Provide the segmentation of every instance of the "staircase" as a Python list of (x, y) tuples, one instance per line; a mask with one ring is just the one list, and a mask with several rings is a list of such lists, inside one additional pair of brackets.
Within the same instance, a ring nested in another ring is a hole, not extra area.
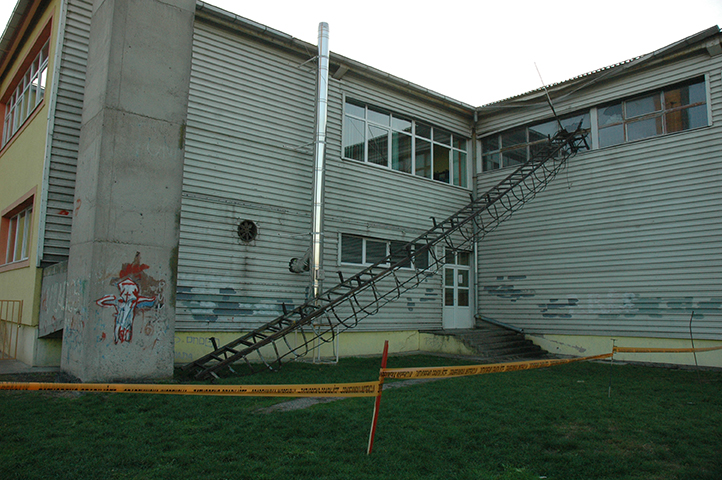
[(434, 335), (454, 337), (475, 352), (474, 356), (481, 357), (485, 363), (497, 363), (547, 358), (549, 353), (528, 339), (527, 340), (522, 332), (478, 320), (475, 329), (430, 331), (426, 332)]
[[(199, 379), (217, 376), (217, 371), (243, 360), (251, 373), (256, 371), (248, 355), (255, 353), (267, 369), (279, 368), (283, 361), (304, 355), (324, 342), (331, 342), (339, 332), (355, 327), (361, 320), (376, 313), (382, 307), (418, 285), (444, 265), (444, 258), (435, 247), (443, 246), (448, 250), (467, 250), (475, 242), (479, 241), (546, 187), (561, 169), (568, 158), (587, 145), (581, 123), (573, 133), (562, 129), (544, 145), (536, 150), (535, 155), (496, 185), (444, 220), (439, 222), (432, 218), (434, 226), (407, 244), (403, 252), (393, 252), (386, 258), (347, 279), (339, 272), (338, 283), (318, 296), (293, 309), (283, 306), (284, 313), (279, 317), (181, 368)], [(409, 275), (407, 267), (423, 256), (429, 259), (427, 268), (414, 270)], [(292, 332), (294, 336), (293, 346), (288, 338)]]

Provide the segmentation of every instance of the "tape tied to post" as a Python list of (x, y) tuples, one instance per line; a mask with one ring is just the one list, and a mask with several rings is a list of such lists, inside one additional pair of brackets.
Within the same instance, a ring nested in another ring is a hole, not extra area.
[(109, 384), (87, 383), (52, 383), (30, 382), (0, 382), (0, 390), (53, 391), (74, 391), (104, 393), (170, 394), (179, 395), (253, 396), (274, 397), (368, 397), (377, 395), (380, 389), (379, 381), (371, 382), (334, 384), (287, 385), (182, 385), (148, 384)]

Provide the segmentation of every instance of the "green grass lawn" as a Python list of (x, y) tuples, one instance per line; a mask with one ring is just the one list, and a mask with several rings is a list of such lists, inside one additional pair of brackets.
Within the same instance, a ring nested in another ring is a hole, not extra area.
[[(579, 363), (545, 369), (440, 380), (384, 392), (373, 455), (365, 455), (373, 406), (373, 398), (353, 398), (288, 412), (258, 413), (260, 409), (285, 400), (273, 398), (184, 396), (0, 391), (0, 479), (512, 479), (722, 479), (722, 372), (701, 372), (597, 363)], [(258, 384), (355, 382), (378, 379), (379, 358), (343, 359), (339, 365), (288, 364), (281, 372), (225, 379), (222, 383)], [(389, 367), (454, 365), (463, 361), (427, 356), (390, 357)], [(607, 397), (611, 372), (612, 395)], [(16, 381), (10, 375), (0, 381)]]

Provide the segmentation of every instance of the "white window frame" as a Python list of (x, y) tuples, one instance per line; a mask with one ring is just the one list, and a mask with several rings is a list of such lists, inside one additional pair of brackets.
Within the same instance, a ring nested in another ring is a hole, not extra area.
[[(693, 77), (687, 80), (667, 85), (616, 101), (605, 104), (594, 109), (595, 116), (597, 148), (610, 148), (616, 146), (689, 131), (712, 126), (711, 117), (709, 83), (707, 75)], [(666, 120), (668, 115), (678, 111), (686, 110), (701, 106), (705, 106), (707, 123), (704, 125), (671, 132), (667, 131), (668, 126)], [(702, 84), (705, 97), (704, 101), (679, 107), (669, 108), (666, 103), (665, 92), (673, 88)], [(661, 118), (661, 133), (629, 140), (628, 126), (637, 122), (654, 118)], [(653, 96), (658, 95), (660, 103), (660, 110), (634, 116), (627, 116), (627, 105), (633, 101)], [(613, 124), (599, 125), (599, 111), (606, 107), (620, 105), (622, 113), (622, 120)], [(602, 146), (600, 131), (605, 128), (622, 125), (623, 141)]]
[[(341, 233), (339, 233), (338, 264), (341, 265), (368, 266), (372, 265), (376, 262), (369, 262), (367, 259), (367, 241), (371, 241), (386, 244), (386, 252), (385, 257), (388, 257), (391, 253), (391, 246), (392, 242), (397, 242), (404, 245), (408, 242), (401, 241), (380, 239), (376, 238), (366, 237), (360, 235)], [(347, 262), (343, 262), (343, 237), (351, 237), (363, 240), (362, 243), (361, 263)], [(405, 267), (401, 267), (401, 269), (411, 270), (415, 269), (415, 262), (411, 262), (411, 266)], [(381, 267), (391, 267), (390, 262), (378, 265)], [(429, 261), (427, 256), (426, 268), (428, 269)]]
[(7, 245), (3, 265), (11, 264), (26, 261), (29, 257), (29, 251), (31, 232), (32, 204), (9, 218), (7, 236)]
[(49, 40), (47, 40), (27, 69), (22, 75), (18, 84), (6, 102), (4, 123), (3, 123), (2, 146), (4, 147), (30, 117), (35, 109), (41, 104), (44, 99), (47, 81), (49, 54)]
[[(345, 137), (342, 142), (342, 155), (343, 159), (359, 161), (411, 175), (470, 190), (471, 178), (472, 155), (470, 149), (470, 139), (464, 136), (456, 134), (446, 129), (435, 126), (428, 122), (418, 121), (405, 115), (397, 114), (386, 109), (358, 100), (344, 96), (343, 107), (342, 138), (349, 127), (349, 119), (363, 122), (363, 160), (346, 156)], [(410, 137), (411, 141), (411, 158), (410, 173), (393, 167), (393, 133)], [(370, 141), (368, 134), (370, 128), (384, 129), (387, 133), (386, 150), (386, 166), (370, 161), (369, 147)], [(434, 145), (449, 149), (449, 180), (445, 181), (434, 178)], [(416, 155), (417, 139), (429, 142), (431, 149), (431, 156), (430, 177), (417, 174)], [(465, 178), (456, 178), (454, 159), (455, 154), (460, 158), (465, 158)], [(388, 125), (375, 122), (370, 118), (369, 111), (388, 115), (389, 121)], [(411, 132), (394, 128), (394, 118), (400, 119), (411, 124)], [(363, 109), (364, 113), (363, 117), (348, 113), (346, 107), (348, 103)], [(428, 126), (430, 130), (430, 137), (428, 138), (418, 135), (417, 130), (418, 125)], [(448, 134), (451, 142), (448, 144), (437, 141), (435, 137)], [(457, 145), (463, 144), (463, 148)], [(465, 185), (461, 183), (465, 180)]]

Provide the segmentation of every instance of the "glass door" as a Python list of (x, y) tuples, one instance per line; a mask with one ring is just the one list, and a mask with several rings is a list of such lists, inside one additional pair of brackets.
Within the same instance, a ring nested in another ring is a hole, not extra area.
[(472, 304), (471, 296), (472, 271), (471, 266), (472, 252), (447, 250), (445, 256), (444, 277), (443, 329), (464, 329), (473, 328)]

